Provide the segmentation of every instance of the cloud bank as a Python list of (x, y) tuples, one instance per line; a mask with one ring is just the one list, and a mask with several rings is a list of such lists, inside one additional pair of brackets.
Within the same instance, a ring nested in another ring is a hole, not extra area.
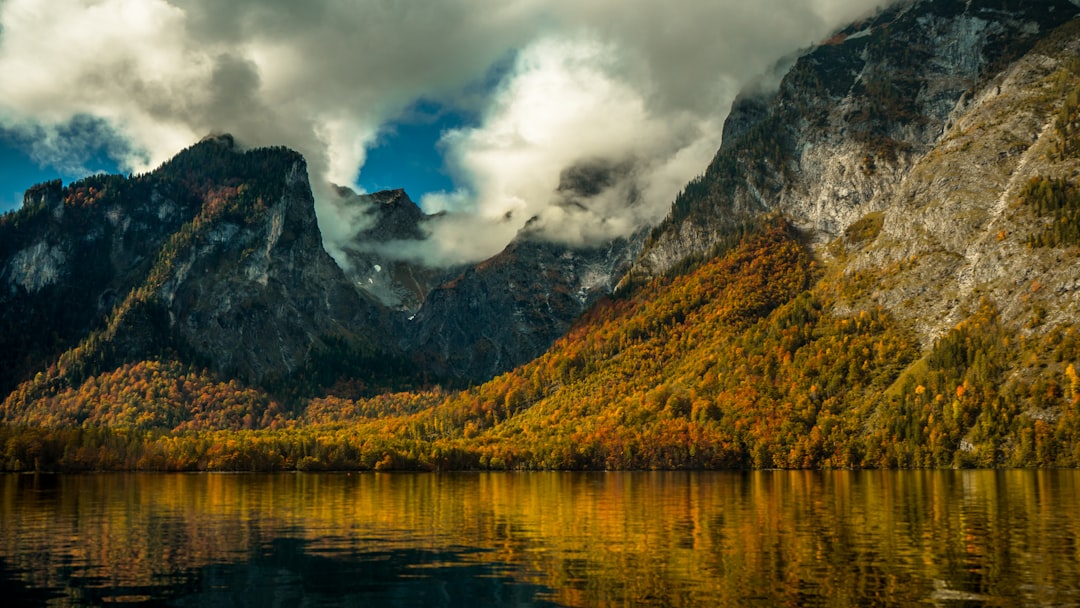
[(39, 162), (67, 170), (85, 165), (91, 153), (105, 151), (126, 171), (148, 171), (210, 132), (230, 132), (246, 146), (287, 145), (307, 157), (325, 243), (332, 254), (349, 245), (364, 215), (339, 204), (329, 183), (353, 186), (381, 129), (421, 100), (476, 113), (478, 125), (445, 132), (440, 145), (459, 189), (424, 197), (426, 211), (448, 211), (427, 242), (400, 254), (445, 263), (478, 260), (498, 252), (531, 217), (541, 234), (573, 244), (626, 234), (663, 216), (680, 187), (703, 169), (719, 145), (722, 121), (738, 89), (782, 56), (821, 39), (842, 24), (874, 10), (882, 0), (733, 0), (661, 2), (650, 0), (443, 0), (437, 2), (238, 0), (2, 0), (0, 12), (0, 128), (16, 133)]

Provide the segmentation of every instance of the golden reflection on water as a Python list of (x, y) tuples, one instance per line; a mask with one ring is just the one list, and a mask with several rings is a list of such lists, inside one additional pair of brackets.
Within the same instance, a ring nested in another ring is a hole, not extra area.
[[(407, 605), (408, 582), (459, 573), (491, 580), (485, 586), (453, 588), (464, 594), (504, 584), (525, 585), (512, 594), (493, 590), (507, 605), (546, 601), (568, 606), (813, 605), (1077, 605), (1080, 598), (1080, 471), (793, 472), (766, 471), (745, 473), (663, 473), (305, 474), (253, 475), (201, 474), (125, 474), (0, 477), (0, 582), (0, 591), (51, 590), (54, 605), (77, 605), (108, 600), (138, 601), (161, 596), (175, 599), (242, 581), (253, 586), (291, 585), (289, 593), (303, 593), (322, 568), (340, 577), (362, 576), (379, 560), (396, 563), (379, 577), (399, 581), (391, 593), (377, 580), (351, 590)], [(282, 539), (297, 541), (298, 552), (276, 557), (275, 572), (288, 570), (290, 579), (250, 580), (261, 571), (244, 571), (243, 578), (206, 569), (221, 565), (241, 565), (279, 546)], [(472, 599), (443, 592), (448, 605), (470, 605)], [(335, 593), (322, 582), (319, 589), (324, 601)]]

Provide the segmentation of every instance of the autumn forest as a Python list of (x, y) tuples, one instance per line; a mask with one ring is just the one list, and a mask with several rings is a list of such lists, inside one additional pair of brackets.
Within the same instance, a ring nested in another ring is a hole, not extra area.
[[(414, 353), (378, 348), (392, 312), (362, 297), (322, 247), (303, 156), (284, 148), (239, 149), (227, 135), (192, 146), (148, 175), (89, 177), (65, 187), (53, 181), (28, 190), (23, 207), (0, 217), (0, 271), (10, 304), (0, 310), (0, 471), (160, 470), (169, 471), (762, 469), (1080, 467), (1080, 332), (1075, 321), (1080, 224), (1080, 65), (1074, 54), (1076, 19), (1053, 34), (1006, 50), (1016, 75), (969, 83), (985, 88), (955, 124), (934, 114), (914, 119), (922, 88), (888, 81), (842, 87), (848, 71), (828, 69), (832, 62), (874, 56), (912, 63), (925, 48), (890, 42), (889, 25), (850, 36), (854, 47), (824, 45), (796, 64), (774, 102), (676, 198), (668, 218), (643, 239), (645, 249), (699, 237), (704, 246), (657, 272), (624, 275), (619, 288), (604, 292), (545, 353), (500, 375), (476, 381), (423, 370)], [(800, 171), (833, 171), (798, 155), (829, 139), (833, 123), (808, 115), (813, 102), (832, 112), (839, 94), (868, 96), (869, 110), (842, 117), (860, 134), (843, 183), (895, 197), (852, 204), (842, 222), (806, 205), (753, 207), (753, 197), (804, 201)], [(834, 231), (799, 229), (816, 221)], [(561, 306), (574, 300), (561, 282)]]
[(985, 303), (923, 354), (914, 339), (879, 308), (838, 316), (832, 302), (858, 283), (816, 262), (785, 219), (772, 217), (738, 231), (728, 248), (684, 275), (658, 279), (595, 307), (542, 358), (479, 386), (458, 392), (434, 388), (357, 398), (342, 384), (300, 404), (165, 358), (129, 363), (42, 398), (15, 390), (3, 405), (10, 421), (0, 428), (0, 467), (10, 470), (329, 470), (794, 468), (1080, 466), (1080, 377), (1073, 363), (1080, 358), (1080, 335), (1072, 327), (1052, 330), (1036, 340), (1015, 335), (1001, 324), (992, 305)]

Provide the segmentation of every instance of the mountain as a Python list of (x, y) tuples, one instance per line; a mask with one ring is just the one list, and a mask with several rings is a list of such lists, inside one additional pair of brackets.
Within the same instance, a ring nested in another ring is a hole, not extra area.
[(418, 364), (428, 362), (440, 376), (485, 380), (535, 359), (568, 331), (574, 321), (600, 298), (610, 294), (618, 280), (628, 269), (636, 251), (637, 240), (622, 238), (601, 246), (573, 248), (547, 242), (527, 229), (496, 256), (464, 271), (459, 275), (431, 291), (421, 308), (402, 331), (402, 346)]
[[(360, 197), (371, 222), (342, 271), (314, 243), (309, 198), (287, 150), (241, 152), (211, 141), (197, 164), (176, 160), (146, 177), (33, 189), (23, 210), (0, 222), (6, 326), (52, 333), (40, 341), (7, 329), (3, 339), (16, 351), (0, 436), (6, 467), (248, 469), (1080, 466), (1080, 266), (1080, 8), (1071, 1), (917, 0), (899, 3), (851, 26), (794, 59), (773, 91), (765, 78), (736, 99), (715, 158), (675, 199), (670, 215), (647, 234), (587, 250), (554, 245), (528, 225), (502, 253), (475, 266), (435, 271), (388, 257), (385, 244), (422, 238), (428, 218), (399, 191)], [(291, 381), (309, 388), (288, 407), (267, 394), (271, 344), (255, 341), (260, 353), (223, 355), (225, 346), (180, 323), (203, 314), (235, 340), (249, 339), (248, 313), (302, 362)], [(568, 201), (604, 180), (605, 171), (581, 169), (564, 175)], [(170, 205), (127, 205), (113, 223), (103, 196), (138, 187), (137, 201), (169, 200)], [(309, 293), (331, 294), (287, 315), (269, 315), (269, 303)], [(292, 200), (303, 232), (275, 238), (274, 208), (287, 213)], [(443, 377), (477, 384), (468, 390), (407, 389)], [(161, 208), (172, 209), (156, 226), (117, 243), (118, 226), (151, 224)], [(243, 166), (278, 179), (266, 191)]]
[[(531, 218), (504, 250), (486, 261), (464, 269), (431, 291), (419, 310), (400, 331), (402, 348), (419, 364), (433, 365), (436, 374), (481, 382), (536, 359), (569, 330), (574, 322), (600, 299), (611, 294), (640, 251), (644, 235), (643, 231), (603, 243), (568, 246), (548, 239), (539, 218)], [(556, 192), (560, 206), (575, 207), (611, 186), (628, 170), (627, 166), (586, 160), (563, 170)]]
[(165, 357), (205, 366), (220, 376), (271, 389), (292, 384), (330, 355), (385, 368), (387, 338), (379, 334), (380, 307), (362, 297), (323, 249), (303, 158), (285, 149), (238, 150), (230, 137), (209, 139), (189, 148), (154, 172), (136, 177), (94, 176), (63, 188), (56, 181), (30, 190), (20, 211), (4, 216), (0, 228), (4, 245), (0, 276), (5, 286), (0, 301), (7, 329), (0, 334), (5, 354), (20, 358), (5, 369), (1, 384), (9, 389), (34, 375), (32, 391), (49, 391), (128, 362)]
[[(592, 246), (570, 247), (549, 242), (529, 223), (503, 251), (477, 264), (432, 268), (394, 253), (419, 244), (429, 235), (430, 223), (440, 220), (442, 215), (426, 215), (402, 189), (363, 195), (345, 192), (353, 206), (366, 210), (368, 225), (348, 244), (346, 274), (358, 289), (391, 310), (402, 313), (391, 317), (386, 332), (396, 337), (396, 348), (419, 368), (452, 383), (480, 383), (538, 357), (570, 328), (571, 324), (600, 297), (610, 294), (640, 248), (641, 235)], [(570, 171), (559, 189), (569, 200), (570, 194), (595, 194), (597, 172)]]
[[(909, 2), (852, 26), (797, 60), (771, 97), (758, 89), (739, 97), (725, 131), (727, 138), (711, 165), (677, 199), (668, 218), (652, 231), (616, 295), (595, 305), (545, 355), (468, 392), (359, 401), (315, 400), (305, 414), (308, 424), (324, 424), (330, 411), (347, 420), (352, 434), (386, 440), (355, 445), (362, 468), (642, 468), (1080, 466), (1080, 344), (1077, 248), (1080, 244), (1080, 20), (1072, 3)], [(329, 450), (313, 466), (347, 466)], [(350, 444), (331, 435), (329, 445)]]
[(927, 348), (989, 298), (1006, 322), (1032, 335), (1076, 319), (1075, 270), (1062, 260), (1062, 239), (1050, 247), (1030, 247), (1047, 229), (1048, 216), (1027, 205), (1036, 182), (1068, 190), (1075, 184), (1076, 155), (1060, 152), (1071, 148), (1077, 7), (1071, 2), (1004, 3), (976, 2), (907, 2), (845, 29), (798, 60), (769, 101), (758, 92), (735, 101), (724, 144), (704, 174), (684, 188), (667, 220), (653, 231), (634, 270), (634, 276), (660, 275), (687, 256), (703, 256), (722, 233), (764, 211), (781, 212), (815, 241), (820, 257), (834, 260), (850, 284), (838, 310), (856, 311), (880, 305), (912, 327)]
[(392, 310), (406, 312), (413, 315), (418, 311), (432, 289), (460, 272), (461, 268), (433, 268), (393, 257), (389, 253), (393, 248), (421, 242), (428, 236), (426, 225), (434, 218), (425, 214), (408, 196), (403, 190), (382, 191), (367, 195), (359, 195), (343, 189), (342, 193), (351, 199), (350, 204), (366, 210), (368, 226), (353, 238), (347, 250), (346, 274), (360, 290)]
[(343, 390), (363, 393), (395, 387), (418, 387), (434, 379), (451, 384), (479, 383), (541, 354), (612, 282), (632, 258), (624, 242), (578, 251), (537, 241), (525, 233), (498, 256), (478, 266), (432, 268), (388, 254), (396, 245), (424, 240), (431, 220), (400, 190), (358, 195), (341, 188), (342, 200), (365, 213), (367, 225), (351, 242), (342, 268), (323, 249), (304, 160), (284, 147), (242, 151), (228, 135), (202, 140), (150, 174), (136, 176), (95, 176), (67, 186), (54, 181), (28, 190), (21, 210), (4, 216), (0, 228), (0, 321), (0, 347), (6, 360), (0, 378), (0, 390), (22, 389), (38, 397), (122, 365), (153, 359), (174, 359), (283, 397), (299, 399), (344, 381)]
[[(0, 391), (9, 392), (20, 382), (47, 368), (63, 353), (75, 347), (89, 333), (102, 330), (114, 306), (142, 281), (152, 264), (157, 251), (175, 231), (194, 217), (199, 205), (188, 192), (172, 182), (150, 183), (147, 179), (136, 182), (98, 178), (64, 189), (57, 180), (27, 190), (21, 211), (0, 218), (0, 317), (0, 371)], [(122, 213), (116, 203), (120, 192), (98, 205), (87, 204), (88, 197), (96, 202), (111, 183), (125, 184), (123, 195), (143, 202)]]

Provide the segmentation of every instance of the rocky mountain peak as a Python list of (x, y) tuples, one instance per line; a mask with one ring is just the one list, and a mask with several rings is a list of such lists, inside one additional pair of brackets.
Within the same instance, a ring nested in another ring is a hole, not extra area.
[(382, 242), (403, 239), (421, 239), (425, 237), (422, 226), (428, 216), (413, 202), (403, 189), (393, 189), (361, 196), (371, 207), (371, 212), (374, 217), (374, 224), (359, 236), (359, 240), (372, 240)]
[[(21, 337), (22, 332), (0, 332), (1, 350), (23, 354), (0, 381), (5, 387), (55, 360), (44, 382), (74, 381), (112, 365), (166, 355), (205, 365), (223, 376), (269, 386), (303, 372), (320, 353), (330, 350), (371, 353), (379, 340), (373, 305), (362, 299), (323, 248), (303, 157), (283, 147), (241, 151), (230, 136), (217, 136), (192, 145), (154, 172), (137, 177), (93, 176), (64, 188), (56, 181), (30, 189), (27, 200), (35, 204), (5, 218), (0, 227), (0, 281), (12, 287), (0, 290), (0, 322), (55, 336), (53, 342)], [(43, 223), (39, 200), (62, 210)]]
[(23, 199), (23, 207), (29, 207), (40, 206), (52, 209), (63, 205), (63, 188), (61, 180), (57, 179), (39, 184), (33, 186), (25, 191)]
[(386, 308), (411, 315), (419, 309), (428, 293), (435, 285), (453, 274), (454, 270), (429, 268), (399, 255), (399, 251), (410, 246), (414, 246), (427, 237), (426, 223), (432, 218), (420, 209), (401, 188), (360, 195), (347, 190), (344, 198), (349, 206), (364, 211), (366, 227), (359, 231), (346, 248), (347, 259), (346, 273), (357, 289)]
[(919, 0), (896, 5), (846, 29), (798, 58), (773, 95), (749, 94), (737, 99), (727, 123), (723, 145), (703, 175), (689, 183), (673, 204), (671, 215), (653, 231), (633, 271), (637, 276), (663, 274), (688, 256), (705, 254), (722, 236), (765, 210), (782, 211), (819, 242), (830, 241), (865, 214), (883, 209), (916, 162), (939, 142), (971, 98), (990, 78), (1030, 49), (1042, 35), (1074, 18), (1078, 7), (1068, 0), (1037, 2), (982, 0)]
[(595, 196), (608, 189), (618, 181), (626, 176), (632, 168), (632, 164), (627, 162), (618, 162), (605, 159), (589, 159), (580, 161), (563, 170), (560, 175), (556, 191), (566, 199), (587, 198)]
[[(1029, 181), (1066, 192), (1078, 169), (1067, 157), (1069, 129), (1059, 127), (1077, 76), (1077, 3), (1064, 0), (1040, 2), (921, 0), (896, 5), (846, 29), (799, 57), (772, 96), (753, 91), (735, 100), (722, 146), (703, 176), (689, 183), (674, 203), (671, 215), (650, 234), (632, 276), (667, 273), (689, 257), (707, 255), (713, 246), (764, 212), (779, 212), (793, 220), (824, 260), (831, 260), (875, 288), (844, 306), (853, 311), (879, 304), (910, 324), (926, 345), (963, 319), (989, 295), (1006, 320), (1032, 332), (1031, 301), (1039, 300), (1039, 319), (1061, 320), (1075, 314), (1074, 281), (1046, 249), (1024, 248), (1008, 236), (1016, 233), (1031, 242), (1055, 242), (1056, 237), (1038, 237), (1038, 221), (1022, 206)], [(1045, 298), (1017, 292), (1017, 280), (1055, 286)]]

